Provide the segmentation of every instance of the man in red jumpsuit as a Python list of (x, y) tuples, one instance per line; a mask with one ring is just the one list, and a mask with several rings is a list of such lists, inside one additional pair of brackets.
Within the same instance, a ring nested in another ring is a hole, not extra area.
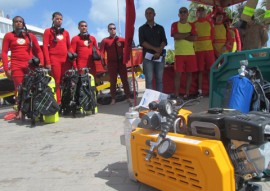
[(77, 57), (75, 67), (76, 68), (79, 70), (86, 67), (89, 68), (93, 68), (94, 64), (94, 62), (92, 56), (92, 49), (94, 45), (96, 49), (99, 54), (96, 38), (88, 33), (87, 26), (87, 22), (85, 21), (80, 21), (78, 24), (78, 28), (80, 32), (78, 35), (73, 37), (71, 41), (71, 45), (72, 49), (73, 52), (77, 53)]
[[(42, 51), (39, 45), (36, 37), (32, 33), (28, 33), (24, 20), (21, 16), (17, 16), (12, 19), (13, 25), (13, 31), (6, 33), (3, 40), (2, 49), (2, 57), (3, 65), (6, 76), (14, 81), (15, 94), (17, 97), (17, 89), (18, 85), (22, 84), (24, 76), (27, 72), (28, 66), (28, 61), (33, 58), (33, 56), (40, 58), (40, 65), (43, 65), (44, 59)], [(11, 52), (11, 56), (10, 65), (9, 67), (8, 54), (9, 49)]]
[(70, 69), (72, 65), (72, 63), (67, 60), (67, 55), (70, 50), (71, 52), (70, 40), (70, 36), (68, 32), (63, 28), (61, 28), (63, 17), (61, 13), (60, 12), (57, 12), (53, 13), (52, 18), (53, 23), (51, 28), (47, 28), (44, 33), (43, 40), (43, 49), (45, 60), (46, 66), (47, 68), (52, 70), (52, 75), (55, 79), (56, 87), (57, 103), (60, 104), (61, 102), (61, 93), (60, 86), (62, 78), (66, 70)]
[(123, 55), (124, 43), (125, 39), (117, 36), (116, 33), (116, 28), (115, 24), (111, 23), (108, 26), (108, 31), (110, 35), (109, 37), (103, 39), (101, 43), (100, 50), (102, 57), (105, 58), (105, 51), (107, 54), (107, 64), (108, 70), (110, 77), (110, 92), (112, 97), (112, 101), (111, 104), (115, 104), (116, 100), (115, 101), (116, 88), (117, 76), (119, 73), (122, 82), (127, 101), (130, 102), (130, 91), (128, 82), (127, 77), (127, 71), (126, 66), (123, 62)]

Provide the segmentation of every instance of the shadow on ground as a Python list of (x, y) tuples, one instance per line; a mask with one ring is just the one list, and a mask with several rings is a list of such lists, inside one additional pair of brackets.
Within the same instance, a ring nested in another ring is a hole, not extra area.
[(104, 169), (95, 174), (95, 177), (101, 178), (107, 180), (106, 185), (107, 185), (114, 189), (118, 191), (157, 191), (156, 189), (148, 186), (139, 182), (135, 182), (135, 181), (129, 179), (128, 171), (127, 166), (127, 162), (117, 162), (115, 163), (107, 165)]

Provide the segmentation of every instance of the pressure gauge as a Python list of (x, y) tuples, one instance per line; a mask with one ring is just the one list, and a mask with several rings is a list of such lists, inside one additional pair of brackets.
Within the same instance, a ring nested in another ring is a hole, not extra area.
[(158, 154), (164, 158), (168, 158), (172, 157), (176, 150), (176, 143), (174, 142), (170, 139), (166, 138), (167, 139), (162, 140), (160, 144), (159, 144), (157, 148)]
[(173, 107), (172, 103), (168, 100), (162, 100), (161, 102), (160, 100), (159, 107), (160, 108), (158, 108), (161, 115), (163, 116), (167, 116), (171, 115), (173, 111)]
[(174, 129), (174, 133), (187, 134), (187, 128), (186, 119), (181, 115), (180, 114), (176, 120), (175, 120), (173, 125)]
[(161, 117), (157, 112), (151, 111), (149, 112), (141, 118), (141, 120), (140, 127), (143, 128), (147, 129), (156, 130), (160, 129), (161, 121)]

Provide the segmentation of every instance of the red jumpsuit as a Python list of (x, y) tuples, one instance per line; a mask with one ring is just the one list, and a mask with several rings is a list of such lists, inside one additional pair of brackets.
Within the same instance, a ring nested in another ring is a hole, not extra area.
[[(44, 63), (44, 59), (42, 51), (39, 45), (36, 37), (31, 33), (29, 33), (32, 43), (32, 48), (30, 45), (30, 39), (25, 35), (27, 34), (23, 33), (23, 38), (21, 37), (16, 36), (14, 32), (8, 32), (4, 37), (2, 47), (2, 58), (4, 70), (5, 71), (11, 70), (11, 73), (14, 84), (15, 90), (15, 96), (16, 94), (18, 85), (22, 84), (24, 75), (25, 74), (27, 73), (28, 63), (29, 60), (33, 58), (33, 56), (39, 57), (41, 65), (45, 64)], [(11, 64), (9, 69), (8, 62), (8, 53), (9, 49), (11, 52), (11, 58), (10, 62)]]
[(71, 47), (73, 52), (77, 53), (78, 56), (76, 60), (75, 68), (80, 69), (87, 67), (94, 68), (94, 62), (92, 58), (92, 47), (95, 46), (98, 53), (100, 53), (99, 52), (96, 40), (94, 36), (89, 35), (89, 40), (87, 39), (83, 39), (78, 35), (76, 36), (74, 36), (71, 41)]
[[(64, 75), (66, 70), (70, 69), (72, 67), (72, 63), (67, 59), (67, 53), (71, 50), (69, 33), (65, 30), (61, 33), (58, 34), (54, 34), (54, 29), (52, 28), (47, 28), (44, 33), (43, 40), (43, 49), (45, 60), (46, 65), (51, 65), (52, 72), (52, 76), (54, 77), (56, 85), (56, 89), (57, 101), (59, 105), (61, 102), (61, 91), (60, 86), (62, 79), (63, 75)], [(55, 42), (55, 35), (56, 35), (57, 42)]]
[(125, 64), (123, 64), (123, 52), (125, 39), (120, 37), (114, 37), (116, 38), (111, 37), (107, 37), (102, 40), (100, 48), (101, 55), (105, 58), (105, 51), (107, 54), (107, 61), (108, 71), (110, 75), (110, 84), (111, 82), (110, 89), (111, 95), (114, 100), (115, 98), (116, 88), (117, 76), (119, 73), (122, 82), (123, 84), (124, 91), (127, 99), (130, 97), (130, 93), (129, 86), (127, 79), (127, 69)]

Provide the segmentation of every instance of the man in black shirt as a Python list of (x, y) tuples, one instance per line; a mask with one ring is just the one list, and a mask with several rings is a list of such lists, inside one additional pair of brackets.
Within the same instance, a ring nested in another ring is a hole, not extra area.
[(153, 78), (155, 75), (156, 86), (156, 90), (162, 92), (163, 88), (163, 82), (162, 82), (165, 60), (165, 52), (164, 48), (167, 44), (167, 41), (164, 29), (161, 25), (156, 24), (154, 20), (155, 12), (153, 8), (150, 7), (145, 10), (145, 15), (147, 22), (139, 28), (139, 42), (143, 49), (143, 54), (144, 58), (143, 63), (143, 69), (145, 76), (146, 89), (153, 89)]

